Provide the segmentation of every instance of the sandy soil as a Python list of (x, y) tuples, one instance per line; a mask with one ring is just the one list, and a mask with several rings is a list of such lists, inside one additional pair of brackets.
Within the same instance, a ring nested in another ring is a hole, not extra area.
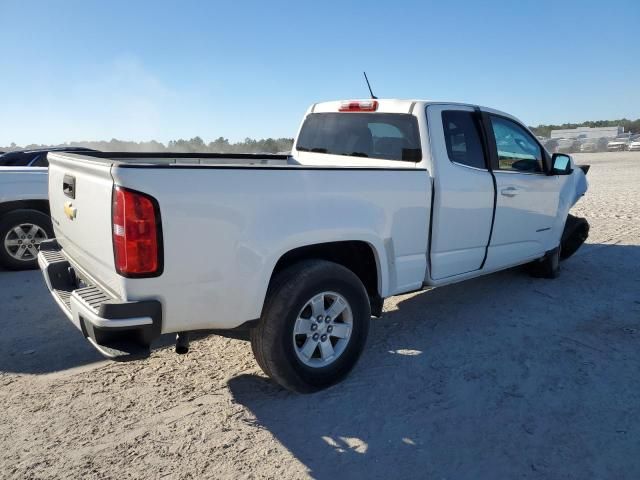
[(344, 383), (313, 396), (298, 396), (279, 389), (261, 374), (246, 342), (211, 336), (195, 341), (188, 356), (176, 356), (165, 340), (147, 360), (128, 364), (104, 362), (59, 313), (46, 292), (38, 272), (0, 272), (0, 477), (5, 478), (354, 478), (640, 478), (640, 383), (640, 153), (576, 155), (579, 162), (593, 164), (589, 176), (591, 189), (574, 210), (592, 223), (589, 243), (563, 265), (562, 277), (553, 281), (532, 279), (518, 269), (444, 288), (387, 300), (383, 319), (374, 320), (367, 349), (357, 368)]

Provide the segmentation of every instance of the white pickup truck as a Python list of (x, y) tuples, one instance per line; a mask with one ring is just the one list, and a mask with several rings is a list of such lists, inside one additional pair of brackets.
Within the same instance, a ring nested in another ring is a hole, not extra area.
[(203, 329), (248, 331), (256, 360), (265, 373), (285, 387), (300, 392), (316, 391), (340, 380), (352, 369), (364, 347), (371, 315), (380, 316), (383, 298), (428, 287), (446, 285), (529, 262), (536, 276), (555, 277), (561, 260), (579, 247), (589, 233), (586, 221), (569, 216), (569, 209), (587, 191), (586, 168), (576, 168), (569, 155), (549, 155), (525, 126), (509, 114), (472, 105), (400, 100), (356, 100), (316, 103), (306, 113), (290, 156), (108, 153), (50, 154), (49, 198), (56, 239), (42, 244), (38, 260), (54, 299), (79, 330), (106, 356), (121, 357), (137, 353), (161, 333), (178, 333), (177, 350), (185, 348), (184, 332)]

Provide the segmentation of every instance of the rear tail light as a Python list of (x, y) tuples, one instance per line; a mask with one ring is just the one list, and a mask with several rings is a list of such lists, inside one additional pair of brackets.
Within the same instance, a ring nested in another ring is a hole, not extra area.
[(343, 101), (339, 109), (340, 112), (365, 112), (376, 111), (378, 107), (378, 102), (375, 100), (361, 100), (359, 101)]
[(160, 214), (157, 202), (152, 196), (118, 186), (114, 186), (112, 197), (112, 230), (114, 254), (116, 271), (122, 276), (135, 278), (157, 276), (162, 273), (162, 239)]

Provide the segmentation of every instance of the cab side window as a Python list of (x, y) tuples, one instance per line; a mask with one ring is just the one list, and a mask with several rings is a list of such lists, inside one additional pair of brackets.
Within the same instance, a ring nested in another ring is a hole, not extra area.
[(541, 147), (535, 140), (523, 127), (512, 121), (501, 117), (491, 116), (491, 123), (497, 149), (498, 159), (498, 168), (501, 170), (514, 171), (526, 173), (544, 173), (543, 164), (543, 156)]
[(476, 168), (487, 169), (479, 129), (473, 113), (474, 112), (450, 110), (442, 112), (442, 116), (446, 147), (449, 158), (452, 162)]

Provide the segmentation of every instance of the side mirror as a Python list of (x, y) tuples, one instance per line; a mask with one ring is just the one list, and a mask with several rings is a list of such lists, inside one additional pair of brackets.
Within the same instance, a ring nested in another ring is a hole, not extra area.
[(554, 153), (552, 157), (552, 175), (568, 175), (572, 173), (571, 162), (571, 157), (565, 154), (558, 153)]

